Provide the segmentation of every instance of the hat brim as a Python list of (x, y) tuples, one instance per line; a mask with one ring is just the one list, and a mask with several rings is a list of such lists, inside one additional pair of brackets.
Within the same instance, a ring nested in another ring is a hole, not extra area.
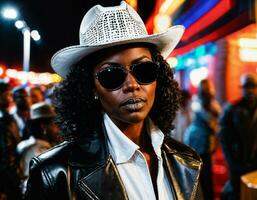
[(55, 72), (61, 76), (61, 77), (66, 78), (72, 66), (78, 62), (83, 58), (97, 51), (107, 48), (119, 45), (133, 43), (147, 43), (155, 45), (160, 52), (163, 57), (166, 59), (176, 46), (181, 38), (184, 32), (184, 27), (179, 25), (168, 28), (165, 32), (151, 35), (144, 36), (144, 37), (114, 42), (97, 46), (87, 46), (79, 45), (67, 47), (55, 53), (51, 60), (51, 64)]
[(54, 118), (58, 115), (54, 114), (40, 114), (42, 115), (37, 115), (33, 117), (30, 119), (31, 121), (41, 119), (50, 118)]

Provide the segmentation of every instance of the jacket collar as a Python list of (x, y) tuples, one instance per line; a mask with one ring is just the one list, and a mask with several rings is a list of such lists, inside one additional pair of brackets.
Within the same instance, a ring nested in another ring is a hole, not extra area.
[(100, 166), (104, 164), (108, 158), (109, 154), (108, 148), (107, 147), (106, 132), (104, 127), (103, 126), (102, 131), (92, 131), (89, 133), (85, 133), (86, 137), (81, 138), (78, 140), (71, 142), (73, 146), (72, 150), (70, 153), (68, 160), (69, 165), (75, 167), (81, 167), (92, 168)]
[(182, 200), (186, 200), (195, 199), (196, 193), (198, 188), (200, 171), (202, 164), (200, 157), (192, 150), (188, 147), (170, 138), (166, 138), (163, 146), (162, 147), (162, 152), (164, 163), (164, 167), (169, 177), (175, 193), (176, 195), (176, 199)]

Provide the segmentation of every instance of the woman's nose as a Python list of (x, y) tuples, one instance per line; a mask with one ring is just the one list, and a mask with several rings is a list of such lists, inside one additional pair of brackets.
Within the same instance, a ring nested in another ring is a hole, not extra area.
[(123, 90), (126, 91), (131, 91), (138, 90), (140, 87), (139, 83), (137, 81), (133, 75), (129, 72), (123, 85)]

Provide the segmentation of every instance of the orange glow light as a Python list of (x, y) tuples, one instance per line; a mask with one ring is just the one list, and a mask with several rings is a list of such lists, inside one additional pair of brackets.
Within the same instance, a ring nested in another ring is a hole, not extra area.
[(164, 14), (171, 16), (175, 13), (178, 9), (185, 1), (186, 0), (166, 0), (161, 6), (159, 12), (159, 13)]

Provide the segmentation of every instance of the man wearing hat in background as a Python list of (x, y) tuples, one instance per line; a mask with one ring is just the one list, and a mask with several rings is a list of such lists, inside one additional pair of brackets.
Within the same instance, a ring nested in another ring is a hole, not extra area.
[(32, 158), (40, 154), (58, 143), (59, 137), (59, 128), (54, 122), (54, 118), (57, 116), (52, 106), (44, 102), (40, 102), (32, 105), (31, 110), (31, 119), (27, 122), (26, 128), (30, 135), (31, 135), (29, 139), (21, 141), (17, 146), (17, 153), (21, 155), (21, 163), (23, 171), (23, 175), (28, 178), (29, 172), (29, 163)]
[(59, 142), (59, 128), (54, 122), (54, 118), (57, 116), (52, 106), (44, 102), (40, 102), (32, 105), (30, 113), (31, 117), (28, 121), (25, 127), (30, 136), (31, 134), (30, 138), (22, 141), (17, 145), (17, 152), (20, 157), (20, 168), (22, 169), (23, 179), (23, 183), (22, 187), (23, 193), (25, 192), (26, 184), (27, 179), (29, 174), (29, 164), (31, 159), (36, 156), (44, 152), (55, 145)]
[(230, 180), (226, 185), (224, 191), (224, 199), (239, 199), (240, 195), (240, 176), (248, 172), (252, 171), (257, 170), (257, 102), (257, 74), (246, 74), (241, 77), (242, 97), (235, 103), (229, 106), (225, 109), (223, 117), (221, 119), (221, 130), (219, 135), (225, 158), (228, 164), (230, 176)]

